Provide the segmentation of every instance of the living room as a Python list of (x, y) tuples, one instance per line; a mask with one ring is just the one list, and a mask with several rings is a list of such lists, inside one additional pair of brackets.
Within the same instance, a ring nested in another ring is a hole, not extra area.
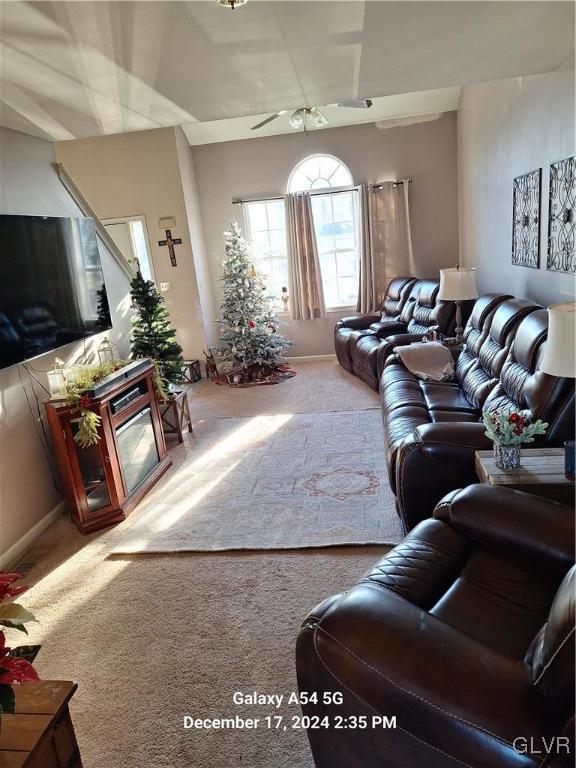
[(0, 247), (4, 268), (0, 299), (0, 762), (8, 768), (184, 766), (275, 768), (565, 766), (574, 765), (574, 346), (576, 284), (574, 4), (568, 2), (253, 0), (32, 2), (0, 1)]

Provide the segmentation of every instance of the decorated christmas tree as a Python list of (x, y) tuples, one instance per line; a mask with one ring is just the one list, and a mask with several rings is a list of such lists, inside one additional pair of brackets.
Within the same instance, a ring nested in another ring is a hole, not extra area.
[(176, 340), (175, 335), (163, 297), (159, 294), (153, 281), (146, 280), (139, 271), (131, 284), (131, 303), (135, 312), (132, 319), (133, 331), (131, 341), (131, 352), (133, 358), (151, 357), (154, 361), (161, 390), (167, 391), (169, 384), (182, 381), (184, 363), (182, 355), (182, 349)]
[(293, 343), (286, 340), (278, 331), (279, 324), (265, 294), (265, 287), (250, 258), (246, 241), (242, 238), (237, 224), (233, 221), (229, 231), (225, 232), (225, 258), (223, 262), (223, 288), (222, 317), (219, 321), (221, 329), (218, 351), (219, 361), (228, 363), (229, 372), (226, 376), (231, 383), (243, 383), (282, 379), (284, 351)]

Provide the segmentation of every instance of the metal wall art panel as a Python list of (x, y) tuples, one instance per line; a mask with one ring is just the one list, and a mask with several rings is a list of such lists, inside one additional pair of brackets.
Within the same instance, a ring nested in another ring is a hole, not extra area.
[(561, 272), (576, 273), (576, 250), (575, 246), (576, 228), (576, 156), (573, 155), (550, 165), (548, 234), (547, 269)]
[(513, 227), (512, 264), (538, 269), (539, 265), (540, 237), (541, 168), (514, 178), (513, 205)]

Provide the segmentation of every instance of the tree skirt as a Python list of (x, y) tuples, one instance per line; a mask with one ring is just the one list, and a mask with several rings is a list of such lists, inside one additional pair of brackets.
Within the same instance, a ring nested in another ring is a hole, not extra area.
[(222, 418), (210, 433), (185, 443), (170, 452), (175, 465), (140, 506), (136, 518), (121, 525), (113, 533), (119, 536), (111, 554), (250, 549), (288, 549), (353, 544), (395, 544), (402, 539), (401, 526), (395, 510), (394, 496), (387, 482), (382, 426), (379, 409), (357, 411), (297, 414), (271, 414), (245, 418)]
[[(217, 384), (240, 388), (250, 387), (264, 385), (273, 385), (284, 381), (297, 375), (297, 371), (284, 364), (273, 367), (269, 366), (263, 376), (260, 372), (261, 378), (256, 379), (249, 377), (242, 381), (241, 375), (237, 374), (233, 371), (226, 374), (216, 374), (212, 380)], [(234, 380), (237, 376), (238, 380)]]

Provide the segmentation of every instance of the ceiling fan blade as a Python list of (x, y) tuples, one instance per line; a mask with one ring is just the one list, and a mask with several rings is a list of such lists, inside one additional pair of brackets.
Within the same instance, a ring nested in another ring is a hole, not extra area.
[(286, 114), (288, 110), (282, 110), (276, 113), (275, 113), (259, 123), (253, 126), (252, 126), (251, 130), (255, 130), (261, 128), (275, 119), (279, 116)]
[(325, 106), (334, 107), (360, 108), (370, 108), (373, 103), (371, 99), (366, 99), (362, 100), (353, 100), (340, 102), (327, 105)]

